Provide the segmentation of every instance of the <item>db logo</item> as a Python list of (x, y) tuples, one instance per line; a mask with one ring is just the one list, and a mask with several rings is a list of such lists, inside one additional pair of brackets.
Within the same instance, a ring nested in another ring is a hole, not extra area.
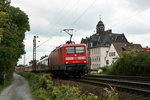
[(77, 60), (78, 58), (79, 57), (74, 57), (74, 60)]

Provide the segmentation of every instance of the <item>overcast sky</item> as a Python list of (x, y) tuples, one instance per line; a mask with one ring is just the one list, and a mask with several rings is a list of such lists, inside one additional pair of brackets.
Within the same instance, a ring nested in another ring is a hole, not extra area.
[[(96, 26), (101, 16), (101, 19), (105, 25), (105, 30), (112, 29), (113, 34), (114, 33), (120, 33), (120, 34), (124, 33), (129, 42), (138, 43), (142, 45), (143, 47), (148, 46), (150, 47), (150, 38), (149, 40), (150, 34), (150, 0), (11, 0), (11, 5), (17, 7), (18, 7), (25, 12), (28, 16), (31, 29), (29, 32), (26, 32), (26, 36), (24, 41), (26, 54), (25, 59), (26, 57), (26, 65), (33, 57), (32, 58), (33, 37), (34, 35), (38, 35), (37, 41), (37, 45), (41, 45), (37, 48), (37, 59), (41, 59), (39, 58), (44, 55), (49, 55), (50, 53), (55, 47), (65, 43), (68, 39), (69, 41), (69, 36), (64, 32), (59, 32), (61, 31), (65, 28), (72, 28), (76, 30), (73, 34), (73, 39), (76, 43), (80, 43), (81, 39), (89, 36), (95, 33), (96, 29)], [(18, 64), (23, 64), (23, 58), (19, 60)]]

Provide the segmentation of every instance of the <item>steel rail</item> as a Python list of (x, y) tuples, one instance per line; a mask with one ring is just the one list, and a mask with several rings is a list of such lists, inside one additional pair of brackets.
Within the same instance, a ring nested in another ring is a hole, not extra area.
[(126, 80), (139, 81), (149, 82), (150, 84), (150, 77), (136, 76), (126, 76), (112, 75), (85, 75), (85, 77), (93, 77), (104, 78), (115, 79)]
[[(126, 91), (132, 92), (136, 94), (142, 95), (148, 97), (150, 96), (150, 83), (140, 82), (135, 82), (135, 81), (130, 79), (128, 80), (120, 80), (120, 76), (118, 79), (114, 79), (115, 77), (114, 75), (112, 79), (112, 75), (110, 79), (107, 77), (108, 78), (104, 77), (106, 78), (103, 77), (103, 78), (99, 76), (96, 75), (96, 76), (91, 75), (93, 76), (86, 75), (88, 76), (82, 77), (82, 78), (77, 80), (77, 81), (87, 83), (94, 85), (103, 86), (108, 87), (110, 85), (117, 88), (117, 90)], [(133, 76), (132, 78), (134, 78)], [(136, 78), (138, 78), (137, 76)], [(124, 77), (125, 79), (125, 76)]]

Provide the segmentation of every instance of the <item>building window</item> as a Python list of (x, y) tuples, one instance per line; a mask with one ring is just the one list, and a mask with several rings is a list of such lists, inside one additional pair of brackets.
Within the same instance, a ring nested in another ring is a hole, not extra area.
[(106, 60), (106, 64), (109, 64), (109, 60)]
[(110, 46), (110, 44), (105, 44), (106, 46)]
[(88, 42), (86, 45), (88, 49)]
[(91, 41), (91, 47), (93, 47), (93, 43)]
[(111, 52), (110, 51), (109, 56), (115, 56), (115, 52)]
[(113, 58), (113, 63), (117, 61), (119, 59), (117, 58)]

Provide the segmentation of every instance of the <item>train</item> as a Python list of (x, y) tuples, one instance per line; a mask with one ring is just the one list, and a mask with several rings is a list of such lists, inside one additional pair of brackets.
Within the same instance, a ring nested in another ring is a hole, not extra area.
[(53, 75), (58, 76), (58, 75), (61, 76), (67, 75), (70, 76), (76, 76), (80, 77), (88, 73), (88, 64), (87, 49), (86, 44), (64, 44), (62, 45), (61, 45), (52, 51), (49, 56), (43, 59), (38, 62), (37, 63), (35, 68), (34, 68), (31, 66), (24, 67), (24, 71), (28, 71), (41, 72), (51, 72)]

